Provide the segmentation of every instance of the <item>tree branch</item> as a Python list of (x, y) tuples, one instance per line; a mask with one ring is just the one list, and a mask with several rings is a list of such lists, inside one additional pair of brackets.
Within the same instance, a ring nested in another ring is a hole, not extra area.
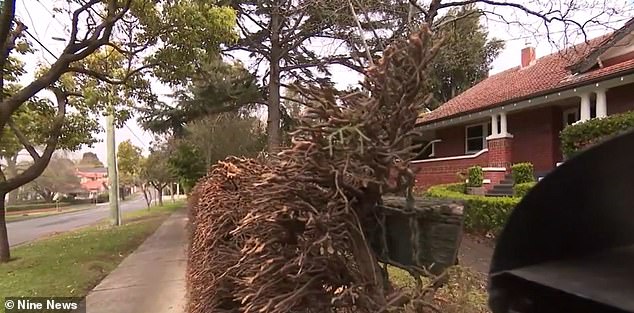
[(65, 120), (67, 101), (66, 94), (60, 89), (56, 87), (50, 87), (56, 97), (58, 105), (57, 113), (52, 123), (52, 130), (46, 143), (46, 147), (43, 152), (40, 158), (34, 161), (34, 163), (27, 169), (25, 171), (10, 179), (0, 183), (0, 191), (4, 191), (6, 192), (14, 190), (33, 180), (41, 175), (48, 165), (61, 135), (61, 130)]
[(89, 69), (79, 67), (75, 66), (69, 66), (66, 72), (71, 72), (78, 73), (90, 76), (96, 79), (100, 80), (109, 84), (118, 85), (126, 84), (131, 77), (140, 72), (146, 69), (160, 65), (156, 62), (154, 63), (148, 64), (131, 71), (127, 73), (125, 77), (120, 80), (116, 80), (112, 78), (106, 74), (102, 73)]
[(28, 138), (22, 132), (13, 121), (14, 120), (9, 120), (7, 124), (11, 129), (14, 133), (20, 142), (29, 153), (35, 162), (39, 160), (41, 157), (30, 142)]

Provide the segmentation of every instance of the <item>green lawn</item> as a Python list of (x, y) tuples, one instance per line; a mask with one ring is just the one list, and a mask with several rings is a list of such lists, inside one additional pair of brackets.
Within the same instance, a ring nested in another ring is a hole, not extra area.
[(144, 210), (124, 215), (124, 225), (116, 228), (108, 226), (106, 221), (96, 226), (89, 227), (51, 237), (12, 249), (12, 256), (14, 260), (6, 264), (0, 264), (0, 298), (11, 296), (83, 296), (111, 271), (129, 254), (153, 233), (156, 229), (169, 214), (183, 206), (183, 202), (175, 204), (167, 204), (162, 207), (153, 207), (149, 210)]

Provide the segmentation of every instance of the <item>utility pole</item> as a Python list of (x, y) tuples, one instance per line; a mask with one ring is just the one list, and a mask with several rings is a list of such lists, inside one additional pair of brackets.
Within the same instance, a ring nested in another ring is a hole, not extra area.
[(109, 198), (110, 218), (113, 226), (121, 226), (121, 213), (119, 207), (119, 192), (116, 156), (115, 137), (115, 122), (114, 109), (110, 97), (110, 91), (108, 94), (108, 112), (106, 129), (107, 137), (106, 141), (107, 147), (108, 179), (109, 191)]

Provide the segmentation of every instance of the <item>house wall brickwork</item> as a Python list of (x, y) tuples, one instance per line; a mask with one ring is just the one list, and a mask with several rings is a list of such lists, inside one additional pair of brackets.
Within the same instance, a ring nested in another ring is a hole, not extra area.
[(463, 171), (469, 167), (476, 165), (484, 167), (488, 166), (488, 154), (486, 152), (474, 158), (453, 160), (412, 163), (411, 167), (416, 174), (416, 185), (418, 189), (425, 190), (431, 186), (441, 184), (452, 183), (459, 182), (459, 178), (458, 173)]
[[(459, 182), (457, 173), (464, 171), (471, 166), (478, 165), (484, 167), (504, 167), (510, 170), (510, 164), (525, 162), (532, 162), (537, 174), (544, 174), (555, 168), (557, 163), (563, 160), (559, 135), (563, 127), (563, 111), (579, 105), (579, 98), (569, 98), (547, 106), (508, 114), (508, 131), (514, 138), (508, 138), (489, 140), (487, 144), (488, 152), (482, 154), (475, 158), (414, 163), (412, 167), (416, 172), (417, 187), (425, 189), (432, 185)], [(435, 158), (462, 156), (465, 154), (465, 125), (457, 125), (436, 130), (436, 139), (443, 139), (435, 147)], [(630, 84), (607, 90), (607, 114), (611, 115), (634, 110), (634, 99), (632, 95), (634, 84)], [(491, 187), (504, 178), (505, 172), (484, 172), (485, 179), (490, 179), (491, 183), (484, 186)]]
[(505, 138), (501, 138), (491, 139), (487, 141), (488, 152), (489, 156), (488, 167), (501, 167), (508, 168), (512, 159), (513, 138), (507, 137)]
[(509, 131), (514, 137), (512, 143), (512, 154), (511, 163), (529, 162), (533, 163), (536, 172), (545, 172), (551, 170), (561, 159), (559, 151), (558, 135), (563, 121), (561, 108), (552, 106), (511, 114), (508, 115), (508, 127)]
[(607, 100), (607, 111), (608, 115), (616, 114), (634, 110), (634, 97), (632, 97), (634, 88), (634, 84), (626, 85), (614, 88), (608, 90), (606, 94)]
[(435, 144), (434, 150), (436, 158), (443, 157), (449, 157), (463, 155), (465, 154), (465, 127), (462, 125), (456, 126), (440, 129), (436, 131), (436, 139), (441, 139), (441, 142)]

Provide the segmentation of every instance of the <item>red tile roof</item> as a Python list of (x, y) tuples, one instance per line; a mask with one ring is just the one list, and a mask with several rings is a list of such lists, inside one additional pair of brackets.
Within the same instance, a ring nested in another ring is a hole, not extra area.
[(94, 181), (88, 181), (81, 184), (82, 188), (88, 191), (101, 191), (106, 189), (107, 180), (98, 180)]
[(516, 67), (491, 76), (442, 105), (434, 111), (424, 114), (417, 121), (422, 124), (470, 112), (475, 112), (533, 96), (562, 88), (580, 84), (619, 73), (634, 71), (634, 60), (627, 61), (573, 76), (568, 67), (580, 61), (592, 51), (609, 39), (611, 35), (606, 35), (538, 59), (533, 64), (524, 68)]

